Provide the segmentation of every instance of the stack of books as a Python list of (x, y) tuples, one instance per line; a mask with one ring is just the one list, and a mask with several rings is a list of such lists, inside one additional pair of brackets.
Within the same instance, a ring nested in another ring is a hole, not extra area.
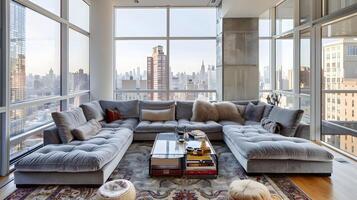
[(217, 170), (216, 165), (212, 158), (210, 154), (200, 156), (188, 154), (186, 160), (186, 167), (185, 174), (188, 175), (194, 176), (195, 175), (215, 175), (217, 174)]

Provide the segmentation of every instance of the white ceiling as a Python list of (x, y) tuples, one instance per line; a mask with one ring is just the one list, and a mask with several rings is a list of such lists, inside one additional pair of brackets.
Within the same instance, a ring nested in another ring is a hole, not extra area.
[[(242, 17), (257, 17), (267, 9), (271, 7), (277, 3), (282, 0), (222, 0), (222, 15), (227, 18)], [(116, 6), (133, 6), (137, 7), (146, 6), (201, 6), (211, 6), (210, 2), (213, 0), (137, 0), (140, 2), (135, 4), (135, 0), (113, 0)]]
[(222, 15), (227, 18), (246, 17), (257, 17), (270, 7), (272, 7), (282, 0), (223, 0), (222, 5)]

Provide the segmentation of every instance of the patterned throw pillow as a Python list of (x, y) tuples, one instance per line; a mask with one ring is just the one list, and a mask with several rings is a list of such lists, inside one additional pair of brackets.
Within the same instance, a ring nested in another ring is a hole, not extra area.
[(267, 118), (263, 118), (261, 121), (261, 126), (266, 130), (271, 133), (273, 133), (280, 134), (281, 128), (280, 124), (277, 122), (271, 120)]
[(113, 122), (114, 121), (122, 119), (122, 117), (118, 109), (114, 108), (116, 109), (106, 109), (106, 122), (109, 123)]

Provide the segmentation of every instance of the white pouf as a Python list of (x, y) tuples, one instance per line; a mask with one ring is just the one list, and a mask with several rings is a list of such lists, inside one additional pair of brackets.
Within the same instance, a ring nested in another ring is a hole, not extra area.
[(251, 180), (236, 180), (231, 183), (229, 189), (229, 199), (232, 200), (271, 200), (272, 198), (270, 193), (266, 186), (258, 182)]
[(130, 181), (122, 179), (117, 179), (119, 180), (114, 180), (106, 183), (99, 188), (97, 192), (97, 199), (100, 200), (135, 200), (136, 196), (136, 191), (134, 186)]

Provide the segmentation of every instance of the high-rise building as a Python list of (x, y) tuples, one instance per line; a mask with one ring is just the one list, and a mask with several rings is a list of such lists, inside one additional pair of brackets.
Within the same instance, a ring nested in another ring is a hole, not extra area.
[[(327, 90), (354, 90), (357, 86), (357, 74), (355, 69), (354, 69), (357, 64), (357, 51), (353, 51), (350, 49), (357, 49), (357, 41), (350, 39), (339, 39), (323, 46), (323, 68), (324, 88)], [(325, 102), (323, 115), (326, 120), (334, 122), (344, 126), (351, 127), (357, 119), (357, 111), (354, 109), (357, 102), (357, 96), (353, 93), (327, 93), (323, 95)], [(357, 155), (357, 146), (356, 137), (349, 135), (342, 136), (338, 138), (331, 136), (325, 136), (330, 143), (339, 144), (339, 148), (352, 154)]]
[[(167, 56), (165, 54), (163, 50), (163, 46), (158, 46), (154, 47), (153, 50), (152, 56), (147, 58), (147, 85), (148, 89), (157, 90), (166, 90), (168, 83), (168, 79), (167, 74), (168, 76)], [(150, 98), (154, 100), (159, 100), (166, 99), (166, 94), (161, 92), (157, 93), (153, 93)]]

